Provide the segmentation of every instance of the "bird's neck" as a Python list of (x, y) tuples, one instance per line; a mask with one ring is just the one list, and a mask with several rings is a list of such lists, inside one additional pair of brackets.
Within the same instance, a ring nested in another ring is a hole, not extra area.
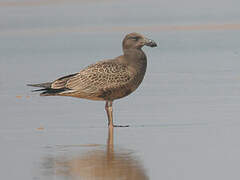
[(124, 54), (123, 57), (124, 61), (128, 64), (129, 69), (132, 69), (132, 73), (133, 71), (135, 73), (135, 77), (137, 77), (138, 78), (134, 78), (134, 83), (135, 85), (133, 89), (136, 89), (141, 83), (144, 77), (146, 71), (147, 65), (147, 58), (144, 52), (140, 49), (127, 49), (129, 50), (124, 50)]
[(141, 50), (143, 49), (123, 49), (124, 55), (123, 55), (125, 60), (126, 60), (129, 65), (146, 66), (147, 60), (145, 53)]

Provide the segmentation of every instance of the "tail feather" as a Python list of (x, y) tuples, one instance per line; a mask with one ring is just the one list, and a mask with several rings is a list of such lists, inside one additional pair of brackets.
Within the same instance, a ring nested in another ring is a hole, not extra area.
[(39, 87), (42, 89), (38, 89), (31, 91), (34, 92), (42, 91), (44, 92), (40, 93), (40, 96), (52, 96), (59, 95), (59, 93), (69, 90), (68, 88), (63, 88), (55, 89), (51, 88), (51, 84), (53, 83), (49, 82), (46, 82), (48, 83), (32, 84), (26, 84), (29, 86), (35, 87)]
[(51, 84), (53, 84), (51, 82), (47, 82), (47, 83), (33, 84), (27, 84), (27, 86), (37, 87), (50, 88), (51, 88)]
[(50, 96), (59, 95), (59, 93), (63, 92), (69, 89), (66, 88), (58, 89), (45, 88), (47, 89), (40, 89), (35, 91), (45, 91), (41, 93), (40, 96)]
[(32, 90), (31, 92), (46, 91), (48, 89), (46, 88), (42, 88), (44, 89), (40, 89)]

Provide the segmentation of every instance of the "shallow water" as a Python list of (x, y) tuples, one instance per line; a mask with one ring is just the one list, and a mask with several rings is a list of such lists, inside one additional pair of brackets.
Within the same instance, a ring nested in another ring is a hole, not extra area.
[[(101, 1), (42, 1), (9, 0), (0, 2), (0, 140), (1, 144), (0, 157), (0, 179), (105, 179), (170, 179), (198, 180), (203, 179), (239, 179), (240, 144), (238, 139), (240, 130), (239, 112), (240, 98), (240, 48), (239, 44), (240, 24), (239, 1), (202, 1), (195, 2), (187, 0), (181, 2), (174, 0), (167, 3), (156, 1)], [(82, 68), (101, 59), (116, 57), (121, 54), (121, 41), (126, 32), (138, 31), (159, 43), (157, 48), (143, 48), (148, 57), (148, 68), (144, 81), (137, 91), (125, 98), (114, 102), (114, 117), (116, 124), (129, 124), (130, 128), (117, 128), (112, 132), (108, 132), (104, 103), (64, 97), (41, 97), (36, 93), (31, 92), (32, 88), (24, 86), (28, 83), (35, 83), (49, 81), (68, 74), (77, 72)]]

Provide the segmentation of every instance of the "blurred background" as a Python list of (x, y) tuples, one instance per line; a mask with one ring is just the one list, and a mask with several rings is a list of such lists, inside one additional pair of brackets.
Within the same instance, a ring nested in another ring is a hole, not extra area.
[[(240, 115), (240, 44), (239, 40), (240, 32), (240, 0), (206, 0), (198, 1), (192, 0), (146, 1), (140, 0), (116, 1), (106, 0), (0, 0), (0, 138), (1, 146), (0, 179), (7, 179), (102, 179), (182, 179), (186, 180), (195, 179), (239, 179), (238, 171), (240, 144), (238, 140), (240, 127), (239, 119)], [(148, 58), (148, 67), (144, 81), (136, 92), (125, 98), (114, 102), (114, 119), (117, 124), (129, 124), (130, 128), (118, 128), (108, 133), (104, 103), (65, 97), (40, 97), (38, 93), (32, 93), (30, 88), (26, 84), (50, 81), (65, 75), (77, 72), (88, 65), (100, 60), (122, 55), (121, 42), (125, 35), (131, 32), (139, 32), (158, 43), (158, 48), (143, 48)]]

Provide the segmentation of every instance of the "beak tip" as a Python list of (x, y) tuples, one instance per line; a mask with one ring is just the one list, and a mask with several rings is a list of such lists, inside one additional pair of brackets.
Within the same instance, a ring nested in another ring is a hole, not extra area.
[(150, 46), (151, 47), (157, 47), (157, 45), (154, 41)]
[(145, 44), (148, 46), (153, 47), (157, 47), (157, 45), (155, 41), (148, 39), (147, 43)]

